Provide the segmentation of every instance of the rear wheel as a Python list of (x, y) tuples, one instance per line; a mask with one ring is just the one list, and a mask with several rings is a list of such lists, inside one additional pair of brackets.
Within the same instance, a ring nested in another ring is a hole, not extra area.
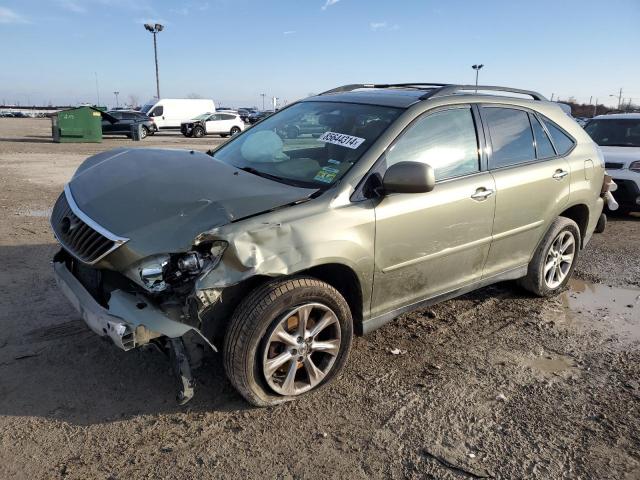
[(230, 131), (230, 135), (233, 136), (241, 132), (241, 129), (239, 127), (235, 126), (233, 127), (232, 127)]
[(594, 231), (596, 233), (602, 233), (605, 231), (607, 223), (607, 215), (603, 213), (602, 213), (599, 218)]
[(539, 296), (552, 296), (564, 288), (572, 274), (578, 257), (581, 239), (579, 227), (573, 220), (563, 217), (559, 217), (552, 224), (537, 249), (532, 260), (529, 265), (527, 276), (520, 280), (520, 284), (526, 289)]
[(224, 345), (224, 363), (226, 372), (232, 384), (247, 401), (256, 406), (268, 406), (292, 400), (301, 395), (321, 387), (336, 377), (346, 363), (353, 335), (352, 319), (348, 305), (340, 293), (328, 284), (309, 277), (298, 277), (289, 279), (272, 281), (252, 291), (236, 310), (227, 329)]
[(192, 136), (198, 138), (204, 137), (205, 133), (204, 129), (200, 126), (196, 126), (193, 130)]

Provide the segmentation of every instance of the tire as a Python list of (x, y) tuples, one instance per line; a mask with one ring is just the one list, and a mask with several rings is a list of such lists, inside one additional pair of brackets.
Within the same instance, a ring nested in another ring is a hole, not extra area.
[(230, 135), (232, 136), (236, 135), (241, 132), (241, 129), (239, 127), (235, 126), (233, 127), (232, 127), (230, 131)]
[[(581, 235), (578, 225), (571, 219), (564, 217), (558, 217), (552, 224), (540, 243), (528, 267), (527, 277), (522, 278), (519, 282), (522, 287), (534, 294), (541, 297), (552, 296), (562, 290), (570, 279), (578, 259), (581, 242)], [(569, 235), (573, 240), (573, 249), (569, 253), (569, 248), (565, 249), (563, 256), (556, 253), (557, 247), (568, 242)], [(566, 261), (570, 253), (572, 255), (570, 262)], [(545, 272), (545, 268), (552, 264), (554, 265)]]
[(202, 138), (205, 134), (205, 132), (203, 128), (199, 126), (198, 126), (194, 128), (192, 132), (192, 136), (196, 138)]
[(603, 213), (602, 213), (599, 218), (593, 233), (602, 233), (605, 231), (607, 224), (607, 215)]
[(141, 130), (140, 131), (140, 138), (141, 140), (146, 138), (149, 134), (149, 131), (146, 126), (142, 126)]
[[(337, 376), (346, 363), (353, 336), (353, 323), (348, 304), (338, 291), (326, 283), (310, 277), (293, 277), (269, 282), (255, 289), (243, 300), (234, 313), (227, 328), (223, 350), (225, 371), (231, 383), (246, 400), (253, 405), (263, 407), (270, 406), (293, 400), (308, 392), (315, 391), (327, 384)], [(304, 310), (308, 311), (310, 330), (305, 329), (305, 339), (320, 323), (319, 319), (326, 315), (332, 322), (324, 327), (311, 339), (303, 342), (296, 332), (300, 326), (298, 315)], [(289, 354), (288, 360), (267, 376), (268, 361)], [(324, 341), (323, 345), (332, 345), (333, 354), (313, 349)], [(318, 367), (323, 376), (317, 375), (315, 385), (308, 372)], [(280, 325), (289, 330), (284, 335), (288, 342), (280, 341)], [(295, 383), (286, 381), (292, 372)], [(294, 318), (296, 325), (289, 324)], [(281, 376), (282, 384), (277, 384)], [(329, 337), (318, 338), (325, 334)]]

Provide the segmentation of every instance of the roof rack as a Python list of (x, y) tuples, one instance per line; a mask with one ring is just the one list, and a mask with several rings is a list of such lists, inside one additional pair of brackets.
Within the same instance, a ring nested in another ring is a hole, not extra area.
[(319, 95), (348, 92), (356, 89), (365, 88), (378, 88), (382, 89), (387, 88), (409, 88), (429, 90), (429, 89), (445, 87), (451, 85), (444, 83), (424, 83), (418, 82), (416, 83), (381, 84), (350, 84), (337, 87), (320, 93)]
[(547, 101), (546, 97), (537, 92), (528, 90), (505, 87), (484, 85), (467, 85), (436, 83), (425, 83), (418, 82), (414, 83), (384, 84), (351, 84), (340, 86), (330, 90), (320, 93), (322, 95), (347, 92), (363, 88), (411, 88), (415, 89), (426, 90), (426, 93), (419, 98), (423, 100), (456, 94), (462, 91), (495, 91), (513, 93), (531, 96), (535, 101)]
[(528, 90), (506, 87), (483, 85), (460, 85), (450, 84), (429, 92), (419, 98), (422, 100), (456, 94), (457, 93), (463, 91), (495, 91), (513, 93), (531, 96), (535, 101), (545, 101), (548, 99), (538, 92)]

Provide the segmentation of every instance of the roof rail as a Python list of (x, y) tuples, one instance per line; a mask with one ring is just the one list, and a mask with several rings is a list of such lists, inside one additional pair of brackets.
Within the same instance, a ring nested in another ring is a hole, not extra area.
[(538, 92), (528, 90), (497, 86), (479, 85), (458, 85), (450, 84), (426, 93), (419, 98), (423, 100), (445, 96), (452, 95), (461, 91), (496, 91), (528, 95), (537, 101), (545, 101), (548, 99)]
[(362, 88), (409, 88), (422, 89), (427, 90), (449, 86), (452, 84), (440, 83), (427, 83), (418, 82), (414, 83), (383, 84), (350, 84), (337, 87), (323, 92), (318, 95), (322, 95), (347, 92)]

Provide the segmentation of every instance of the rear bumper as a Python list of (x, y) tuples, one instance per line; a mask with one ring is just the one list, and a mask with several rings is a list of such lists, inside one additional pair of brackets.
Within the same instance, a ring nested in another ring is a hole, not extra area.
[(104, 337), (109, 337), (117, 347), (126, 351), (148, 343), (152, 339), (160, 337), (177, 338), (192, 330), (201, 337), (216, 351), (215, 347), (205, 338), (199, 330), (189, 325), (172, 320), (167, 315), (144, 296), (127, 293), (120, 290), (112, 291), (107, 308), (99, 304), (67, 267), (65, 263), (54, 259), (54, 275), (57, 283), (62, 292), (82, 317), (89, 328), (97, 334)]

